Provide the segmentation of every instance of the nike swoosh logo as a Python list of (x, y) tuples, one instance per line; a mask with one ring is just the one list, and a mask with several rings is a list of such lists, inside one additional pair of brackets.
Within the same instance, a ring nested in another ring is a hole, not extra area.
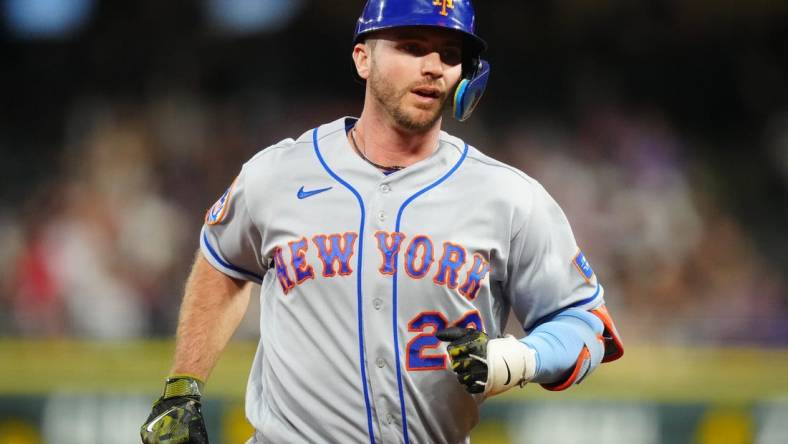
[(504, 385), (508, 385), (509, 384), (511, 380), (511, 376), (510, 369), (507, 362), (505, 358), (502, 358), (504, 361), (507, 371), (507, 378), (504, 384)]
[(305, 191), (303, 185), (298, 191), (297, 195), (298, 199), (304, 199), (315, 195), (329, 190), (333, 188), (331, 187), (307, 191)]
[(171, 412), (177, 409), (177, 407), (172, 407), (163, 413), (159, 415), (151, 421), (147, 428), (148, 433), (149, 432), (153, 432), (153, 426)]

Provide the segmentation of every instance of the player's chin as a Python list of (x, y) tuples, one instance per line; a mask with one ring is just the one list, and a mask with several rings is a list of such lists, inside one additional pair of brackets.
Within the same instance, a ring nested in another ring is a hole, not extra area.
[(426, 123), (427, 124), (435, 122), (440, 116), (444, 108), (444, 105), (442, 101), (435, 101), (430, 103), (418, 102), (413, 104), (410, 108), (410, 113), (412, 120)]
[(426, 131), (432, 128), (441, 116), (440, 111), (423, 112), (411, 113), (410, 114), (405, 122), (400, 122), (404, 128), (408, 129), (415, 132), (421, 132)]

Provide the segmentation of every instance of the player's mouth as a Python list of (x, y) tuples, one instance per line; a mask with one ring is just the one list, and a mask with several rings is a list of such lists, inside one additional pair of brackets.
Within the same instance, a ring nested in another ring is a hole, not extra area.
[(421, 86), (412, 89), (411, 92), (426, 102), (430, 102), (438, 100), (442, 97), (443, 93), (439, 88), (430, 86)]

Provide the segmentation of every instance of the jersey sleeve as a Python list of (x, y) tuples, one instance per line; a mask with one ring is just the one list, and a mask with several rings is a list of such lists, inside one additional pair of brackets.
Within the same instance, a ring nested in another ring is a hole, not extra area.
[(259, 228), (255, 223), (247, 205), (247, 200), (245, 182), (245, 167), (231, 185), (210, 209), (206, 212), (205, 221), (200, 234), (200, 244), (203, 255), (216, 269), (233, 278), (261, 283), (267, 267), (261, 252), (262, 238)]
[(541, 185), (535, 183), (530, 205), (520, 210), (519, 230), (515, 232), (511, 241), (510, 259), (507, 265), (509, 278), (505, 288), (514, 313), (527, 332), (562, 310), (570, 308), (592, 309), (603, 303), (603, 290), (589, 263), (578, 247), (567, 218), (559, 206)]

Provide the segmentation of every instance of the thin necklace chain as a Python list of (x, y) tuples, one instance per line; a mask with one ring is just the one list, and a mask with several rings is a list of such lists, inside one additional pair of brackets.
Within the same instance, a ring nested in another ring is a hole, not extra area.
[(351, 141), (353, 146), (355, 150), (366, 162), (375, 167), (387, 173), (392, 173), (401, 170), (405, 168), (404, 166), (385, 166), (375, 163), (368, 158), (362, 150), (358, 146), (354, 134), (356, 131), (355, 125), (350, 132)]

